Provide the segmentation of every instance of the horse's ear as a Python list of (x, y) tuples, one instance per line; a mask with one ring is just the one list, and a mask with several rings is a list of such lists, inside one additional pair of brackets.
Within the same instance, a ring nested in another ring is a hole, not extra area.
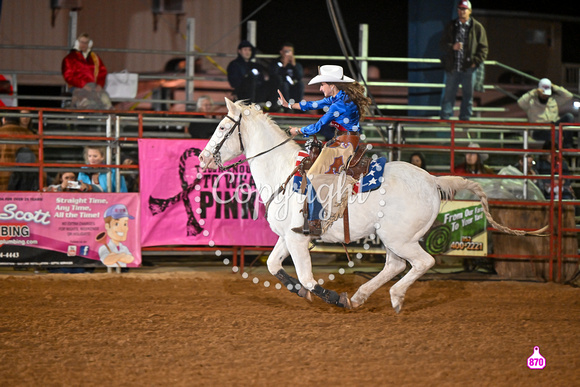
[(226, 106), (228, 110), (228, 112), (232, 112), (235, 111), (236, 107), (234, 103), (229, 99), (227, 97), (223, 97), (225, 98)]

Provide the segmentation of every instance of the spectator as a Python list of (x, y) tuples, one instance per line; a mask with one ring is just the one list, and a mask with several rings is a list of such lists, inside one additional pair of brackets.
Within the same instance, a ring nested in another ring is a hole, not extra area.
[(107, 70), (103, 62), (99, 56), (91, 50), (93, 45), (92, 41), (87, 33), (83, 33), (77, 39), (73, 48), (66, 57), (62, 60), (62, 74), (73, 96), (73, 106), (82, 108), (93, 109), (110, 109), (112, 106), (109, 96), (104, 89), (107, 74)]
[(280, 57), (270, 64), (269, 72), (274, 98), (276, 90), (280, 90), (287, 101), (300, 103), (304, 96), (304, 84), (302, 80), (304, 72), (302, 65), (296, 61), (294, 54), (294, 48), (293, 44), (288, 42), (283, 44), (280, 50)]
[[(570, 112), (560, 116), (559, 109), (567, 102), (573, 98), (573, 94), (568, 91), (563, 87), (553, 85), (549, 79), (544, 78), (539, 81), (538, 88), (531, 90), (518, 99), (518, 105), (526, 112), (529, 123), (550, 123), (556, 125), (556, 140), (558, 140), (558, 130), (557, 126), (561, 123), (570, 123), (574, 122), (574, 117)], [(534, 130), (531, 137), (539, 141), (551, 141), (551, 133), (547, 130)], [(569, 148), (573, 146), (572, 131), (565, 131), (564, 134), (563, 144), (564, 148)]]
[[(455, 166), (455, 173), (462, 174), (495, 174), (493, 170), (483, 163), (489, 158), (488, 154), (484, 153), (465, 153), (465, 162), (459, 165)], [(470, 148), (480, 148), (479, 144), (471, 143), (467, 146)]]
[[(36, 171), (31, 172), (25, 171), (13, 171), (10, 176), (7, 190), (12, 191), (39, 191), (39, 173)], [(37, 159), (33, 152), (28, 147), (20, 147), (16, 153), (15, 162), (20, 163), (36, 163)]]
[[(552, 185), (549, 179), (540, 179), (537, 183), (543, 193), (545, 198), (549, 200), (551, 195), (551, 191), (554, 190), (554, 197), (557, 201), (559, 193), (558, 163), (561, 161), (557, 161), (555, 166), (554, 179), (554, 184)], [(544, 154), (539, 158), (538, 167), (538, 173), (541, 175), (552, 175), (552, 158), (550, 153)], [(564, 179), (563, 184), (563, 190), (562, 199), (574, 199), (575, 195), (571, 185), (571, 181), (568, 179)], [(562, 165), (562, 175), (570, 175), (570, 169), (565, 159), (561, 158), (561, 154), (558, 153), (556, 157), (561, 159)], [(545, 150), (551, 150), (552, 143), (549, 140), (544, 143), (543, 148)], [(555, 149), (559, 149), (557, 145)]]
[[(22, 148), (28, 148), (34, 156), (34, 163), (38, 157), (39, 146), (35, 144), (26, 145), (20, 144), (13, 144), (5, 143), (5, 141), (9, 141), (9, 138), (0, 138), (0, 162), (16, 162), (17, 152)], [(2, 122), (4, 123), (0, 128), (0, 134), (8, 134), (12, 136), (35, 135), (32, 131), (21, 126), (20, 125), (20, 121), (18, 117), (3, 117)], [(0, 171), (0, 191), (7, 191), (11, 172), (9, 171)], [(26, 157), (25, 153), (21, 151), (21, 158), (24, 157), (30, 160), (30, 157)]]
[[(98, 185), (103, 192), (117, 192), (116, 179), (116, 168), (111, 168), (111, 191), (108, 190), (107, 179), (107, 173), (92, 172), (90, 175), (81, 171), (78, 175), (78, 181), (87, 184), (91, 184)], [(91, 146), (86, 146), (84, 149), (84, 154), (85, 162), (94, 168), (97, 167), (104, 162), (106, 149), (105, 147)], [(128, 192), (125, 180), (123, 176), (120, 177), (121, 186), (118, 192)]]
[[(37, 132), (36, 128), (33, 127), (32, 121), (32, 117), (28, 116), (23, 116), (19, 117), (19, 122), (20, 126), (21, 126), (28, 129), (32, 132), (36, 134)], [(30, 110), (21, 110), (20, 113), (25, 114), (31, 114)]]
[(237, 100), (248, 100), (251, 102), (263, 102), (267, 100), (268, 87), (267, 86), (267, 74), (263, 66), (252, 61), (255, 55), (255, 47), (249, 42), (245, 40), (238, 45), (238, 55), (236, 59), (230, 62), (227, 68), (228, 80), (231, 87), (234, 88), (233, 94)]
[[(196, 111), (199, 112), (210, 113), (214, 111), (215, 109), (214, 103), (212, 99), (209, 95), (204, 95), (199, 97), (196, 103)], [(206, 117), (211, 117), (211, 114), (207, 114)]]
[[(536, 163), (532, 155), (527, 155), (526, 159), (527, 161), (527, 174), (530, 175), (537, 175), (538, 173), (536, 167)], [(518, 161), (514, 166), (516, 168), (521, 172), (524, 173), (524, 155), (521, 155)]]
[(77, 174), (74, 172), (59, 172), (55, 178), (52, 184), (42, 190), (45, 192), (65, 192), (69, 191), (92, 192), (102, 192), (101, 188), (97, 185), (90, 184), (86, 184), (77, 180)]
[[(217, 122), (209, 122), (205, 121), (203, 122), (192, 122), (189, 124), (188, 131), (192, 138), (203, 139), (209, 139), (213, 134), (217, 126)], [(206, 113), (203, 117), (208, 118), (214, 118), (214, 115), (210, 114), (216, 110), (215, 106), (211, 97), (207, 95), (202, 95), (204, 96), (199, 97), (196, 103), (196, 111)]]
[(488, 43), (485, 29), (482, 24), (471, 17), (472, 9), (470, 1), (463, 0), (457, 5), (458, 18), (448, 23), (443, 32), (440, 44), (443, 54), (441, 61), (445, 71), (445, 85), (442, 98), (440, 118), (446, 120), (453, 116), (453, 109), (459, 85), (462, 85), (462, 98), (459, 115), (459, 120), (465, 121), (470, 119), (472, 115), (473, 97), (476, 69), (486, 61), (488, 53)]
[(416, 152), (412, 154), (411, 155), (409, 161), (412, 164), (416, 166), (425, 170), (427, 170), (425, 157), (424, 156), (421, 152)]
[[(139, 192), (139, 177), (138, 170), (136, 174), (128, 174), (126, 177), (126, 183), (128, 192)], [(126, 165), (133, 165), (138, 166), (138, 159), (137, 155), (130, 155), (125, 157), (121, 164)]]

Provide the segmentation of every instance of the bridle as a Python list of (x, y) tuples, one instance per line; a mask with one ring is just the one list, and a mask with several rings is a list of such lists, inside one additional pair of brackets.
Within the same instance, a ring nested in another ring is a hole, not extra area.
[(242, 153), (245, 151), (244, 147), (241, 134), (240, 125), (242, 117), (241, 112), (237, 121), (228, 115), (226, 117), (235, 123), (233, 126), (226, 134), (222, 140), (218, 143), (213, 152), (212, 155), (217, 166), (219, 167), (220, 171), (230, 169), (244, 162), (246, 160), (238, 161), (238, 162), (228, 166), (227, 167), (223, 165), (219, 151), (224, 144), (227, 139), (232, 135), (236, 128), (238, 129), (238, 133), (240, 144), (240, 148)]
[(245, 151), (244, 145), (242, 140), (241, 131), (241, 122), (242, 116), (241, 112), (237, 120), (236, 120), (228, 115), (226, 117), (231, 120), (234, 124), (232, 128), (228, 131), (221, 141), (217, 144), (212, 154), (214, 160), (220, 171), (225, 171), (229, 169), (233, 168), (245, 162), (269, 152), (292, 140), (295, 137), (290, 137), (284, 141), (277, 145), (265, 151), (259, 153), (253, 156), (248, 158), (248, 157), (233, 164), (226, 166), (224, 166), (221, 159), (221, 155), (219, 152), (222, 147), (227, 139), (231, 136), (237, 127), (238, 133), (240, 145), (240, 149), (242, 153)]

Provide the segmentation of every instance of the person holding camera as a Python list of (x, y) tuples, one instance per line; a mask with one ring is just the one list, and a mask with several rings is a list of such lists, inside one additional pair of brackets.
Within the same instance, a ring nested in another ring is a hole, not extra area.
[(304, 84), (302, 80), (304, 72), (301, 64), (297, 62), (294, 53), (294, 47), (292, 43), (287, 42), (282, 44), (280, 51), (280, 57), (271, 63), (269, 69), (270, 77), (274, 92), (280, 90), (285, 99), (289, 102), (296, 103), (300, 103), (304, 96)]
[(77, 174), (74, 172), (59, 172), (52, 184), (42, 190), (45, 192), (65, 192), (69, 191), (90, 192), (102, 192), (102, 189), (97, 185), (84, 183), (77, 180)]
[[(128, 192), (126, 182), (123, 176), (120, 177), (120, 185), (119, 190), (117, 190), (116, 177), (117, 173), (116, 168), (111, 168), (111, 190), (108, 189), (107, 177), (107, 173), (97, 173), (99, 172), (90, 173), (80, 172), (78, 175), (78, 181), (90, 185), (95, 185), (99, 187), (102, 192)], [(84, 148), (84, 154), (85, 162), (94, 168), (97, 168), (104, 163), (105, 159), (106, 148), (104, 147), (90, 145)]]

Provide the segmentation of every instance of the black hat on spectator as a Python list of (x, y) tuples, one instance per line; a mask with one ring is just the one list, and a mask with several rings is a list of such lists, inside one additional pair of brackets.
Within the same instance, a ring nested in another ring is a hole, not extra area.
[(244, 40), (240, 42), (238, 46), (238, 50), (239, 50), (245, 47), (250, 47), (252, 52), (252, 54), (251, 58), (254, 58), (256, 54), (256, 49), (249, 41), (245, 40)]
[(245, 47), (249, 47), (253, 50), (255, 49), (253, 45), (248, 41), (246, 40), (244, 40), (240, 42), (238, 46), (238, 50)]

